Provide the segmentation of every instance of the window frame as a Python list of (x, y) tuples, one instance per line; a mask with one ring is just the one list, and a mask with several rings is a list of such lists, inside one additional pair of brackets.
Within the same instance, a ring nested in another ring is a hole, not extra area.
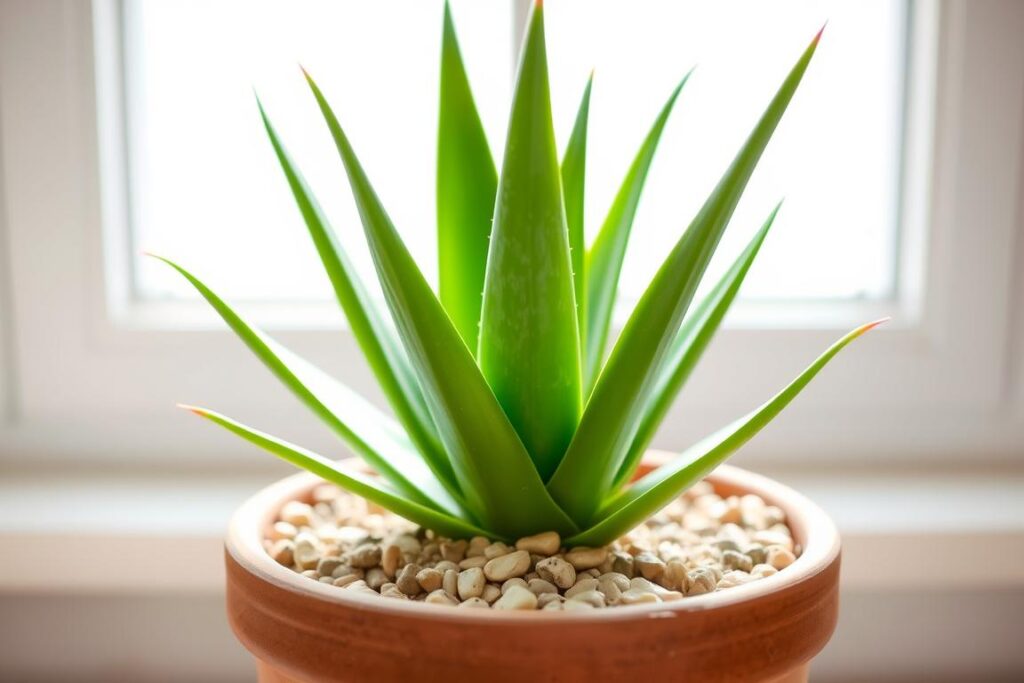
[[(1013, 65), (1024, 62), (1024, 49), (1014, 34), (1023, 11), (1011, 3), (967, 3), (960, 0), (912, 0), (907, 126), (898, 297), (892, 301), (821, 304), (810, 321), (807, 305), (745, 305), (732, 317), (666, 420), (655, 444), (680, 449), (766, 399), (852, 324), (886, 314), (895, 318), (830, 367), (794, 406), (746, 449), (740, 460), (803, 465), (827, 463), (955, 462), (966, 453), (991, 463), (1024, 457), (1024, 405), (1019, 358), (1024, 357), (1021, 316), (1023, 256), (1019, 237), (1024, 101)], [(202, 467), (260, 466), (249, 446), (173, 413), (175, 400), (204, 403), (330, 455), (346, 452), (206, 310), (196, 310), (186, 329), (164, 325), (167, 310), (187, 314), (177, 303), (141, 305), (130, 297), (127, 242), (110, 237), (127, 224), (123, 102), (118, 74), (120, 2), (22, 2), (0, 4), (0, 238), (0, 386), (0, 463), (92, 463)], [(382, 398), (350, 335), (336, 326), (303, 330), (301, 315), (268, 326), (282, 342), (314, 360), (377, 403)], [(529, 3), (513, 0), (512, 14), (522, 19)], [(968, 225), (987, 231), (989, 239), (977, 240)]]

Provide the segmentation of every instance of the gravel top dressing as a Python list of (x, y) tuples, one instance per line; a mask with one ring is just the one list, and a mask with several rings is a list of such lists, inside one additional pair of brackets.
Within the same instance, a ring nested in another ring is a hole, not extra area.
[(700, 482), (651, 519), (611, 544), (602, 548), (562, 547), (558, 533), (549, 532), (519, 539), (514, 546), (480, 537), (464, 540), (446, 539), (327, 484), (314, 489), (312, 504), (296, 501), (285, 504), (264, 545), (275, 561), (311, 579), (347, 590), (389, 598), (464, 608), (528, 610), (591, 610), (640, 603), (667, 602), (725, 589), (769, 576), (791, 565), (798, 553), (782, 510), (753, 495), (721, 498), (707, 482)]

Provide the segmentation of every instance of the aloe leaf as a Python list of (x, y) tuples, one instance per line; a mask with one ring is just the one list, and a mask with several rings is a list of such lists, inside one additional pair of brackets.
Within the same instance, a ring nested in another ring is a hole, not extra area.
[(602, 500), (609, 494), (639, 427), (640, 418), (670, 345), (677, 332), (698, 285), (752, 172), (805, 72), (818, 42), (817, 36), (792, 69), (738, 154), (689, 227), (668, 255), (633, 312), (596, 384), (575, 436), (559, 467), (548, 483), (548, 488), (559, 505), (580, 524), (588, 523)]
[(568, 238), (571, 260), (581, 349), (586, 345), (584, 340), (586, 311), (584, 204), (585, 196), (585, 173), (590, 99), (593, 80), (592, 72), (586, 85), (566, 150), (563, 156), (561, 172)]
[(607, 341), (621, 269), (634, 219), (649, 170), (665, 126), (680, 92), (690, 76), (691, 70), (674, 89), (652, 126), (629, 168), (598, 235), (586, 256), (586, 320), (584, 333), (583, 369), (585, 396), (589, 396), (599, 373)]
[(412, 522), (445, 535), (457, 538), (492, 534), (466, 521), (408, 499), (401, 493), (388, 487), (385, 483), (359, 472), (342, 462), (337, 462), (273, 436), (256, 430), (218, 413), (194, 406), (181, 406), (287, 461), (401, 516)]
[(673, 342), (641, 419), (639, 428), (613, 487), (618, 488), (631, 479), (635, 470), (657, 429), (681, 388), (700, 359), (720, 325), (737, 294), (781, 206), (781, 202), (775, 208), (744, 250), (695, 310), (684, 321)]
[(848, 344), (886, 320), (880, 320), (862, 326), (850, 332), (835, 343), (820, 356), (793, 381), (761, 407), (709, 437), (644, 477), (606, 503), (598, 515), (600, 521), (580, 534), (565, 541), (567, 545), (602, 545), (611, 541), (633, 528), (670, 502), (687, 488), (708, 474), (767, 425), (798, 395), (826, 364)]
[(340, 244), (310, 188), (283, 145), (258, 98), (257, 102), (266, 131), (339, 302), (348, 320), (353, 335), (363, 352), (387, 399), (411, 438), (437, 476), (456, 492), (458, 487), (452, 470), (425, 405), (421, 392), (402, 349), (385, 323)]
[(571, 440), (581, 413), (580, 352), (571, 261), (550, 103), (542, 4), (534, 5), (518, 73), (496, 203), (484, 288), (478, 358), (484, 376), (544, 479), (552, 473)]
[(462, 506), (441, 484), (416, 452), (412, 443), (393, 420), (339, 382), (284, 347), (250, 324), (201, 281), (181, 266), (166, 258), (154, 256), (173, 268), (191, 283), (239, 337), (282, 383), (335, 432), (359, 455), (399, 491), (421, 504), (452, 512), (460, 510)]
[(472, 93), (461, 55), (449, 5), (445, 2), (440, 77), (440, 96), (437, 171), (437, 220), (440, 299), (467, 346), (474, 352), (477, 348), (481, 303), (497, 180), (497, 172)]
[(482, 524), (503, 536), (515, 537), (547, 529), (571, 530), (577, 527), (551, 499), (520, 440), (457, 331), (409, 253), (380, 202), (339, 123), (315, 82), (307, 75), (307, 81), (319, 105), (344, 164), (384, 294), (442, 440), (447, 449), (469, 509), (477, 514)]

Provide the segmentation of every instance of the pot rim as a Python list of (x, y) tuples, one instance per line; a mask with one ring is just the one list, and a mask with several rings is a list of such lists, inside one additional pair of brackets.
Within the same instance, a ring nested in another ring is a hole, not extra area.
[[(671, 617), (678, 613), (711, 610), (752, 600), (805, 582), (828, 568), (839, 557), (840, 539), (834, 524), (823, 510), (797, 491), (767, 477), (731, 465), (721, 465), (706, 477), (712, 484), (759, 495), (768, 503), (783, 508), (795, 540), (803, 548), (800, 556), (788, 567), (771, 576), (723, 590), (670, 602), (617, 606), (611, 609), (576, 611), (459, 610), (449, 606), (371, 597), (313, 581), (274, 561), (263, 547), (264, 532), (285, 503), (299, 498), (323, 480), (309, 472), (300, 472), (280, 480), (256, 493), (238, 508), (231, 520), (225, 545), (227, 551), (245, 570), (278, 587), (350, 608), (422, 618), (428, 616), (441, 620), (466, 624), (530, 620), (578, 622), (631, 620), (645, 615), (650, 618)], [(651, 450), (644, 457), (645, 464), (656, 467), (668, 461), (675, 454)]]

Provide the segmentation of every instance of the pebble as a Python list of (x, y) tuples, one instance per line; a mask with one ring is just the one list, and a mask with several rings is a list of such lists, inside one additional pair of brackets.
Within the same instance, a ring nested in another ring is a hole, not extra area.
[(486, 582), (483, 570), (477, 566), (463, 571), (458, 574), (457, 587), (458, 596), (463, 600), (479, 597), (481, 596)]
[(536, 609), (537, 603), (537, 596), (526, 588), (518, 585), (514, 585), (492, 605), (494, 609), (517, 610), (531, 610)]
[(555, 556), (546, 559), (536, 564), (536, 570), (539, 577), (552, 583), (562, 589), (567, 589), (573, 586), (576, 580), (576, 569), (567, 561), (559, 557)]
[(295, 545), (291, 540), (281, 539), (274, 543), (270, 550), (271, 557), (277, 562), (285, 566), (293, 565)]
[(607, 556), (608, 548), (591, 548), (579, 547), (573, 549), (566, 554), (565, 559), (568, 562), (578, 571), (597, 567), (603, 563)]
[(530, 568), (530, 558), (529, 553), (523, 550), (519, 550), (495, 557), (487, 562), (484, 567), (484, 573), (489, 581), (501, 582), (513, 577), (519, 577), (527, 573)]
[(791, 550), (785, 547), (779, 546), (769, 546), (766, 550), (766, 563), (778, 570), (784, 569), (790, 565), (795, 561), (795, 557)]
[(552, 531), (521, 538), (516, 542), (515, 546), (517, 550), (522, 550), (532, 554), (540, 555), (545, 557), (554, 555), (559, 551), (561, 544), (561, 539), (557, 532)]
[(429, 593), (441, 588), (443, 583), (443, 574), (435, 568), (425, 568), (416, 574), (416, 579), (423, 591)]
[(513, 544), (483, 538), (450, 539), (417, 527), (331, 485), (314, 488), (312, 504), (298, 500), (285, 504), (265, 535), (264, 548), (274, 561), (318, 582), (360, 594), (474, 609), (584, 611), (636, 604), (669, 602), (735, 587), (773, 575), (795, 563), (799, 551), (780, 509), (753, 495), (720, 497), (703, 481), (642, 524), (604, 548), (564, 547), (557, 532), (546, 532), (520, 538)]

